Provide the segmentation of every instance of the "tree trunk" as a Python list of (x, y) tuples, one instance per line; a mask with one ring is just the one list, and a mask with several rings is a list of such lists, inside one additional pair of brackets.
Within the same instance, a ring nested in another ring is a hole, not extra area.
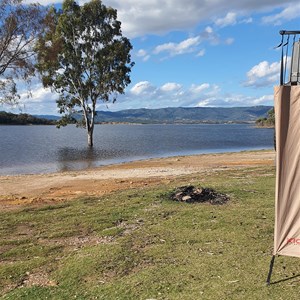
[(88, 131), (88, 145), (89, 147), (93, 147), (93, 128), (89, 128)]
[(93, 103), (92, 110), (90, 118), (90, 120), (89, 121), (87, 117), (87, 121), (88, 139), (88, 145), (91, 149), (93, 146), (93, 137), (94, 125), (95, 113), (96, 101), (95, 99), (94, 101), (92, 97), (92, 103)]

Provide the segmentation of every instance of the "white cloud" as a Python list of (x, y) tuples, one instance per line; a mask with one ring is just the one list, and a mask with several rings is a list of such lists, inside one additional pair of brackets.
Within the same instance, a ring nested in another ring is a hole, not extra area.
[(199, 107), (228, 107), (245, 106), (268, 105), (273, 105), (273, 94), (269, 95), (264, 95), (259, 97), (242, 95), (243, 94), (227, 94), (225, 95), (219, 94), (217, 95), (205, 98), (198, 102), (196, 106)]
[(51, 92), (50, 88), (44, 89), (41, 83), (34, 83), (31, 88), (31, 95), (28, 94), (28, 92), (24, 86), (19, 87), (21, 99), (20, 97), (20, 107), (23, 112), (27, 112), (31, 114), (52, 114), (57, 115), (58, 111), (56, 101), (58, 98), (58, 94)]
[(146, 50), (142, 49), (140, 49), (137, 53), (136, 55), (141, 58), (142, 58), (143, 61), (148, 61), (150, 59), (150, 55), (148, 54)]
[[(210, 1), (204, 0), (189, 0), (188, 2), (180, 0), (164, 0), (166, 1), (152, 0), (145, 1), (137, 0), (105, 0), (104, 4), (117, 9), (118, 13), (118, 17), (122, 23), (122, 29), (125, 35), (131, 38), (151, 34), (163, 34), (175, 30), (183, 30), (194, 27), (199, 23), (205, 21), (218, 17), (220, 24), (226, 24), (226, 22), (234, 22), (235, 16), (232, 14), (250, 14), (255, 11), (271, 11), (277, 8), (284, 8), (286, 5), (291, 4), (289, 11), (293, 10), (293, 7), (300, 5), (298, 0), (288, 0), (284, 1), (280, 0), (223, 0)], [(41, 4), (45, 5), (62, 2), (62, 0), (38, 0)], [(287, 11), (281, 15), (286, 18), (292, 13)], [(235, 12), (224, 17), (224, 12)], [(90, 0), (79, 0), (79, 3), (82, 4)], [(36, 2), (35, 0), (25, 0), (29, 3)]]
[(182, 85), (177, 83), (173, 83), (173, 82), (171, 83), (167, 83), (163, 85), (160, 89), (161, 91), (166, 92), (178, 92), (182, 87)]
[(300, 3), (296, 3), (298, 4), (292, 4), (288, 6), (279, 13), (274, 15), (267, 16), (262, 18), (263, 23), (271, 24), (276, 25), (280, 25), (284, 23), (286, 21), (292, 20), (300, 16)]
[(214, 31), (212, 27), (209, 26), (208, 25), (200, 35), (202, 39), (203, 40), (207, 40), (210, 44), (215, 45), (217, 45), (221, 43), (221, 40), (218, 34)]
[(130, 92), (134, 95), (141, 96), (139, 95), (147, 94), (151, 94), (154, 89), (155, 89), (151, 84), (149, 81), (141, 81), (133, 86), (130, 90)]
[(196, 56), (199, 57), (201, 57), (205, 55), (205, 49), (203, 49), (199, 51)]
[[(146, 34), (161, 34), (176, 30), (183, 30), (194, 27), (200, 22), (206, 21), (219, 16), (219, 22), (225, 26), (225, 24), (233, 24), (236, 20), (236, 15), (241, 14), (250, 14), (254, 11), (273, 10), (284, 6), (287, 2), (287, 0), (284, 4), (282, 0), (228, 0), (209, 1), (203, 0), (189, 0), (188, 2), (180, 0), (168, 0), (164, 1), (154, 0), (145, 1), (135, 0), (125, 0), (121, 1), (113, 0), (108, 0), (104, 3), (118, 9), (118, 13), (119, 17), (122, 22), (122, 26), (124, 33), (130, 37), (142, 36)], [(221, 17), (226, 12), (234, 12), (229, 14), (222, 21)], [(298, 3), (298, 0), (288, 0), (288, 3)]]
[[(222, 28), (223, 27), (232, 26), (238, 24), (248, 24), (253, 22), (253, 19), (250, 17), (242, 19), (240, 19), (238, 18), (238, 14), (235, 12), (229, 12), (224, 16), (226, 17), (216, 19), (214, 23), (215, 23), (215, 25)], [(245, 13), (240, 13), (243, 14)]]
[(212, 34), (213, 32), (213, 31), (212, 27), (208, 26), (207, 26), (204, 31), (204, 32), (208, 34)]
[(155, 48), (153, 52), (154, 54), (158, 54), (162, 52), (166, 52), (170, 54), (172, 56), (180, 55), (181, 54), (190, 53), (195, 51), (195, 46), (199, 45), (200, 41), (200, 36), (196, 36), (198, 37), (189, 38), (179, 43), (167, 43), (159, 45)]
[(260, 97), (254, 99), (253, 102), (254, 105), (265, 105), (267, 103), (272, 103), (274, 99), (274, 95), (272, 94), (268, 95), (264, 95)]
[(194, 94), (199, 94), (203, 92), (203, 91), (208, 89), (210, 88), (210, 84), (206, 83), (205, 83), (198, 85), (192, 84), (190, 88), (190, 92)]
[(226, 40), (222, 40), (214, 31), (211, 26), (207, 26), (198, 36), (188, 38), (178, 43), (170, 42), (159, 45), (154, 48), (153, 54), (157, 55), (160, 54), (165, 53), (169, 56), (173, 57), (179, 55), (190, 53), (195, 53), (196, 58), (205, 54), (205, 50), (199, 47), (202, 43), (207, 42), (213, 45), (217, 45), (221, 43), (226, 45), (230, 45), (234, 42), (234, 38), (227, 38)]
[(209, 106), (213, 107), (222, 106), (226, 107), (239, 106), (269, 105), (273, 105), (273, 95), (263, 95), (253, 96), (231, 93), (225, 93), (221, 88), (221, 87), (213, 83), (206, 83), (192, 84), (186, 87), (179, 83), (173, 82), (169, 82), (165, 83), (160, 86), (156, 86), (148, 81), (143, 81), (138, 83), (129, 91), (118, 99), (116, 104), (108, 106), (110, 110), (118, 110), (141, 107), (148, 108), (177, 107), (194, 107)]
[[(98, 110), (118, 110), (134, 108), (151, 108), (174, 107), (218, 106), (223, 106), (227, 107), (236, 106), (272, 105), (273, 95), (260, 95), (256, 97), (239, 94), (230, 94), (226, 93), (216, 84), (207, 82), (189, 85), (185, 87), (184, 85), (177, 82), (167, 82), (158, 86), (148, 81), (142, 81), (137, 83), (127, 90), (125, 95), (118, 95), (116, 104), (98, 102), (97, 107)], [(58, 114), (56, 104), (57, 94), (51, 93), (49, 89), (44, 89), (39, 83), (33, 86), (32, 98), (27, 97), (26, 92), (22, 93), (23, 112), (27, 112), (33, 114)], [(262, 70), (259, 74), (264, 74)]]
[(280, 68), (280, 64), (279, 62), (275, 62), (271, 64), (268, 63), (270, 62), (265, 61), (261, 62), (252, 68), (247, 74), (248, 77), (255, 77), (260, 78), (265, 77), (271, 74), (272, 75), (275, 73), (273, 72), (278, 72)]
[(249, 24), (253, 22), (253, 20), (250, 16), (249, 18), (241, 20), (240, 23), (243, 24)]
[(167, 82), (159, 86), (154, 85), (148, 81), (141, 81), (133, 86), (126, 94), (119, 97), (116, 105), (109, 105), (109, 109), (115, 109), (119, 110), (140, 107), (152, 108), (173, 107), (187, 106), (193, 107), (204, 97), (209, 97), (209, 95), (216, 87), (207, 83), (197, 84), (193, 84), (188, 87), (184, 87), (182, 84), (174, 82)]
[(220, 27), (225, 27), (231, 25), (235, 25), (237, 22), (237, 14), (233, 12), (228, 12), (224, 18), (218, 18), (215, 22), (216, 25)]
[(144, 49), (143, 49), (141, 49), (137, 52), (137, 56), (139, 57), (143, 57), (148, 54), (147, 53)]
[(18, 105), (14, 106), (6, 105), (2, 107), (6, 110), (17, 113), (24, 112), (22, 113), (39, 114), (52, 114), (57, 115), (58, 111), (56, 101), (59, 97), (57, 93), (52, 93), (49, 88), (45, 89), (42, 84), (37, 77), (32, 80), (30, 85), (26, 84), (23, 80), (19, 79), (14, 80), (16, 81), (18, 93), (20, 97)]
[[(267, 61), (262, 61), (250, 69), (247, 73), (247, 79), (245, 83), (243, 84), (246, 86), (263, 87), (272, 85), (278, 83), (280, 74), (281, 64), (280, 62), (276, 62), (270, 63)], [(287, 65), (291, 64), (290, 63), (290, 59), (288, 56)]]

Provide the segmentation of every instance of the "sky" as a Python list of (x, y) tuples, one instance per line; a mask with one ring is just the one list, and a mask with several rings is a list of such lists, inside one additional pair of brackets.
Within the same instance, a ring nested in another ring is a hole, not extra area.
[[(283, 1), (279, 0), (133, 0), (103, 0), (103, 4), (117, 9), (123, 35), (129, 38), (133, 46), (132, 59), (135, 63), (131, 73), (131, 83), (126, 89), (124, 95), (119, 95), (116, 102), (106, 104), (99, 102), (97, 110), (114, 111), (126, 109), (145, 108), (153, 109), (165, 107), (221, 107), (273, 105), (273, 87), (279, 83), (280, 63), (281, 51), (273, 48), (281, 42), (280, 30), (300, 30), (300, 0)], [(32, 97), (27, 97), (27, 92), (21, 88), (21, 104), (22, 112), (34, 114), (45, 114), (58, 115), (58, 110), (55, 101), (59, 95), (43, 88), (37, 78), (32, 85)], [(60, 4), (60, 0), (39, 0), (41, 5)], [(87, 2), (80, 0), (79, 5)]]

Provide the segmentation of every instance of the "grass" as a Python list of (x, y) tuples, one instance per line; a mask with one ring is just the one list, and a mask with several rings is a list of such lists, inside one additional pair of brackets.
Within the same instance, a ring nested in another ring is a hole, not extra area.
[[(176, 179), (168, 185), (154, 188), (134, 189), (100, 198), (86, 198), (61, 204), (42, 206), (28, 206), (12, 211), (1, 212), (0, 245), (0, 291), (1, 299), (174, 299), (298, 299), (300, 290), (300, 267), (298, 258), (284, 257), (276, 258), (272, 280), (274, 284), (268, 287), (265, 283), (271, 257), (273, 242), (274, 208), (274, 169), (269, 166), (251, 169), (229, 170), (183, 177)], [(176, 187), (189, 184), (213, 188), (218, 191), (229, 195), (232, 199), (224, 206), (214, 206), (207, 204), (189, 204), (174, 202), (168, 199), (168, 194)]]

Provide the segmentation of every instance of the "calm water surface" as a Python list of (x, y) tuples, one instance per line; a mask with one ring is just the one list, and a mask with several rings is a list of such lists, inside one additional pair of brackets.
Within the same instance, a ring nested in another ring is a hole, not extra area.
[(6, 175), (36, 173), (47, 173), (51, 172), (84, 169), (97, 166), (142, 159), (150, 158), (207, 153), (211, 153), (259, 149), (269, 149), (273, 147), (273, 137), (274, 131), (270, 129), (258, 129), (250, 125), (227, 124), (223, 125), (199, 125), (97, 125), (94, 132), (94, 149), (87, 148), (87, 139), (85, 130), (70, 126), (58, 129), (54, 126), (0, 126), (0, 175)]

